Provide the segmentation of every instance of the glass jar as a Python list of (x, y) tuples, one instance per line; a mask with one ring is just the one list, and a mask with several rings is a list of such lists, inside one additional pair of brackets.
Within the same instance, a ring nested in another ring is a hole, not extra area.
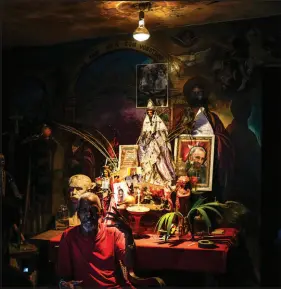
[(60, 205), (59, 209), (56, 216), (56, 220), (55, 224), (56, 230), (64, 230), (68, 228), (69, 226), (69, 213), (68, 209), (66, 205)]

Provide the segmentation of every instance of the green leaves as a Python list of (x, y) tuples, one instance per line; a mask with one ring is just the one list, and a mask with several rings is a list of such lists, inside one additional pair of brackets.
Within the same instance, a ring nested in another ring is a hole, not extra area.
[(155, 228), (158, 232), (162, 231), (166, 231), (167, 232), (165, 240), (166, 240), (169, 238), (173, 222), (175, 217), (177, 216), (181, 218), (183, 218), (183, 215), (179, 212), (171, 212), (162, 216), (158, 221)]
[(155, 228), (159, 232), (166, 232), (165, 241), (169, 238), (172, 226), (176, 216), (180, 218), (186, 218), (190, 224), (192, 223), (190, 219), (193, 218), (192, 213), (198, 212), (201, 216), (203, 220), (206, 224), (209, 229), (212, 225), (210, 219), (208, 215), (208, 210), (213, 212), (221, 218), (224, 219), (230, 223), (235, 223), (240, 217), (248, 212), (247, 208), (243, 204), (233, 201), (228, 201), (224, 203), (219, 203), (218, 201), (206, 203), (204, 204), (206, 198), (199, 198), (193, 205), (189, 212), (188, 212), (187, 216), (183, 216), (179, 211), (168, 213), (162, 216), (158, 221)]
[(211, 226), (211, 222), (207, 214), (202, 207), (201, 208), (197, 208), (198, 212), (200, 213), (208, 228), (212, 227)]

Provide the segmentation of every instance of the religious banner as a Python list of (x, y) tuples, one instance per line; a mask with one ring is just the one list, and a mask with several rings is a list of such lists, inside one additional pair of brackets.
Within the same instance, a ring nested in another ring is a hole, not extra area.
[(175, 147), (174, 154), (176, 166), (176, 172), (177, 176), (187, 176), (191, 178), (195, 177), (197, 180), (197, 189), (200, 191), (212, 191), (213, 172), (214, 152), (214, 147), (215, 137), (211, 135), (197, 135), (195, 136), (184, 134), (178, 137), (175, 141)]
[(137, 167), (139, 166), (138, 157), (138, 145), (120, 145), (119, 148), (119, 165), (118, 169), (120, 170), (120, 169)]

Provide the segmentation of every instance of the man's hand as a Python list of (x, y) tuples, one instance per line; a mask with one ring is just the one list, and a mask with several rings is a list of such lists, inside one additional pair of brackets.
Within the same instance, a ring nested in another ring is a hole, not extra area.
[(60, 289), (73, 289), (77, 286), (83, 282), (84, 281), (77, 281), (71, 280), (73, 281), (67, 281), (69, 282), (63, 281), (62, 280), (59, 284)]
[(110, 217), (106, 217), (107, 220), (112, 220), (114, 223), (115, 224), (107, 225), (107, 227), (115, 227), (125, 234), (125, 237), (132, 238), (133, 241), (132, 230), (128, 222), (119, 212), (115, 207), (112, 207), (115, 212), (115, 213), (110, 212), (106, 213), (111, 216)]

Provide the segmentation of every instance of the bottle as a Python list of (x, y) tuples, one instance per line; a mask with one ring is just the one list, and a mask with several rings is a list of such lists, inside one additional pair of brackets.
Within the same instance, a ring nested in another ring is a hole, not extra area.
[(69, 213), (68, 209), (66, 205), (60, 205), (59, 209), (56, 216), (56, 220), (55, 224), (56, 230), (64, 230), (68, 228), (69, 226)]

